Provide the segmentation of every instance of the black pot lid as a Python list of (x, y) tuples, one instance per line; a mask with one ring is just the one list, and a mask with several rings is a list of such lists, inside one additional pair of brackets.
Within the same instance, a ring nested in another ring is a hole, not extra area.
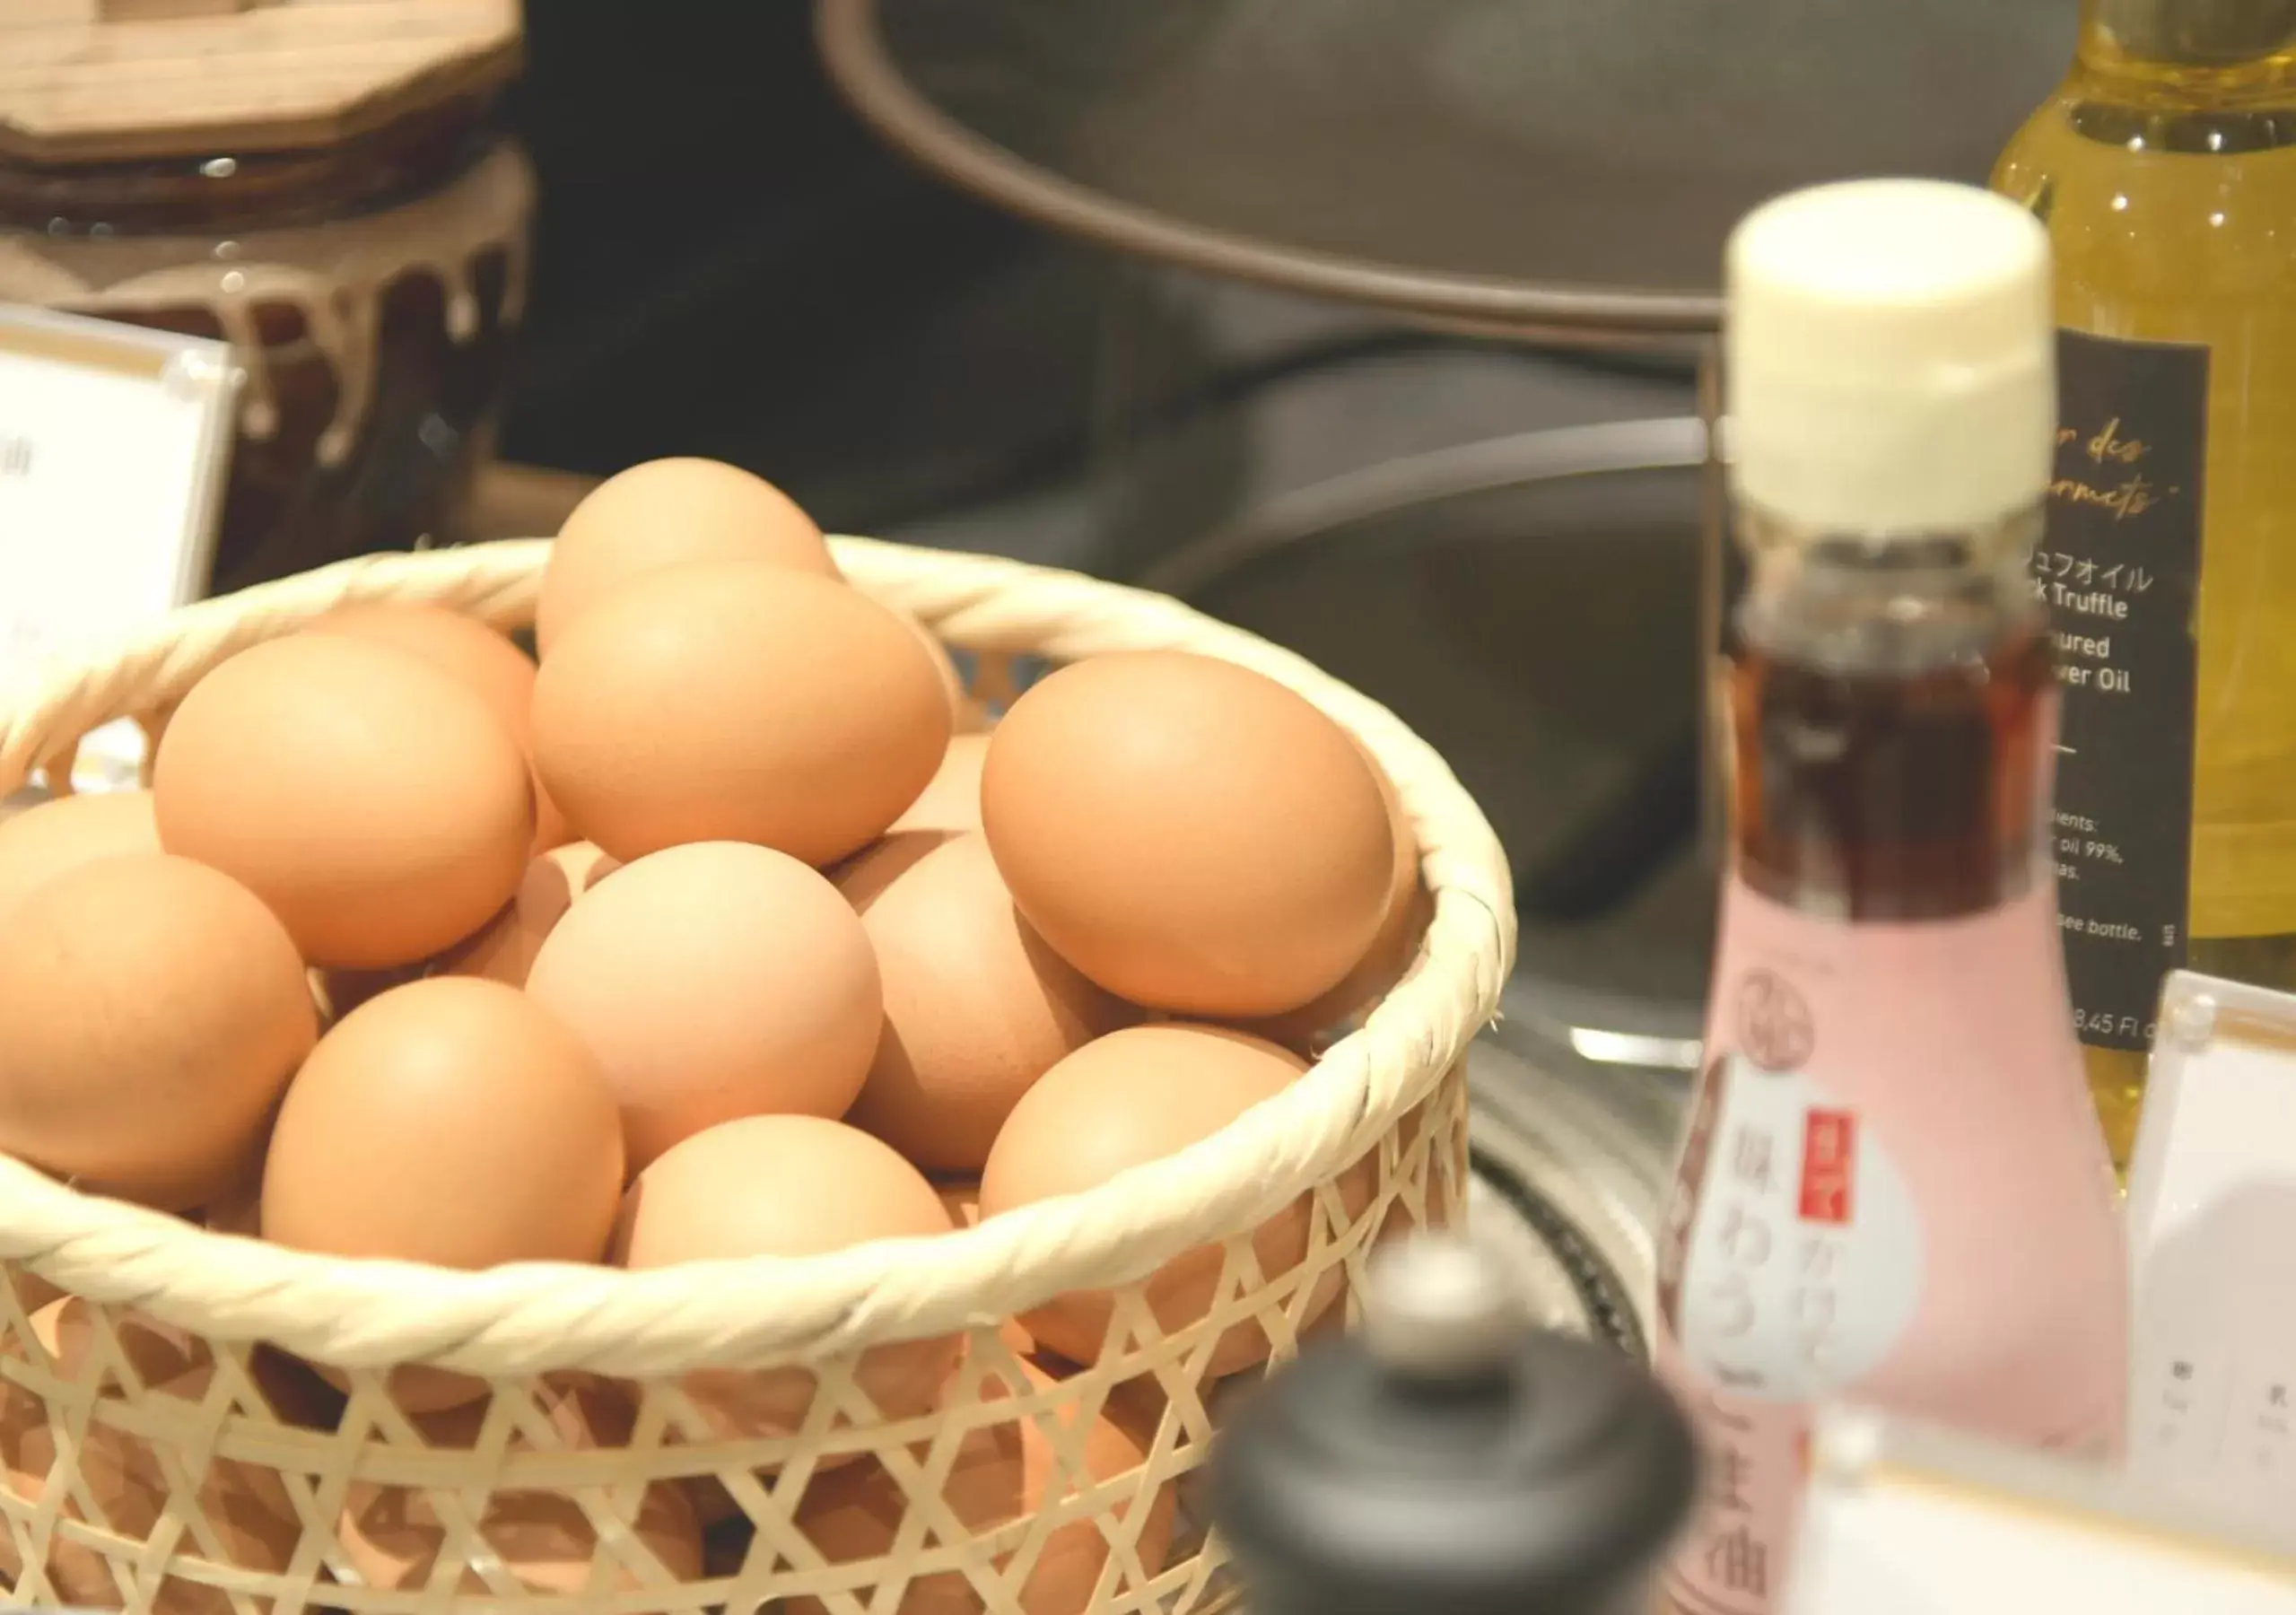
[(1202, 269), (1440, 319), (1593, 334), (1700, 332), (1717, 321), (1719, 249), (1731, 222), (1764, 197), (1799, 185), (1866, 174), (1918, 174), (1982, 182), (1997, 151), (2063, 72), (2073, 39), (2072, 0), (818, 0), (822, 43), (831, 73), (862, 115), (909, 155), (993, 203), (1109, 245)]

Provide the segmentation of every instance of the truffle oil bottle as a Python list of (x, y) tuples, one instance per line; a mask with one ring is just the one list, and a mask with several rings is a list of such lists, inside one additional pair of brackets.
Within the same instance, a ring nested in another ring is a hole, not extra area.
[(2117, 1164), (2125, 1166), (2142, 1098), (2144, 1062), (2161, 975), (2181, 963), (2275, 987), (2296, 987), (2296, 4), (2289, 0), (2083, 0), (2077, 57), (2065, 82), (2016, 136), (1997, 165), (1994, 185), (2044, 222), (2054, 247), (2060, 388), (2058, 442), (2045, 533), (2034, 558), (2033, 585), (2051, 615), (2065, 700), (2053, 838), (2072, 996), (2092, 1090)]
[(1750, 562), (1727, 678), (1733, 805), (1704, 1065), (1659, 1242), (1657, 1365), (1702, 1425), (1708, 1463), (1700, 1515), (1669, 1566), (1666, 1593), (1681, 1615), (1771, 1615), (1790, 1553), (1811, 1406), (1841, 1397), (2020, 1445), (2108, 1456), (2121, 1440), (2127, 1323), (2119, 1208), (2070, 1013), (2055, 898), (2050, 794), (2059, 694), (2050, 624), (2032, 589), (2031, 562), (2052, 472), (2055, 350), (2046, 233), (2016, 205), (1973, 187), (1873, 180), (1792, 194), (1755, 211), (1731, 238), (1725, 325), (1732, 521)]

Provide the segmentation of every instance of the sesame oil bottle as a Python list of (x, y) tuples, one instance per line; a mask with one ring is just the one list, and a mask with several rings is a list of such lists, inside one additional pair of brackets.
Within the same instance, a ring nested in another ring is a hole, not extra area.
[(1700, 1515), (1667, 1574), (1666, 1596), (1686, 1615), (1768, 1615), (1789, 1558), (1811, 1406), (1846, 1399), (2023, 1445), (2104, 1454), (2120, 1445), (2126, 1331), (2123, 1246), (2114, 1184), (2073, 1031), (2059, 940), (2049, 805), (2059, 697), (2049, 625), (2030, 575), (2052, 466), (2055, 408), (2047, 240), (2030, 214), (1981, 189), (1892, 179), (1817, 188), (1758, 208), (1731, 239), (1725, 333), (1733, 524), (1750, 563), (1729, 676), (1733, 822), (1705, 1061), (1659, 1250), (1659, 1369), (1701, 1424), (1709, 1463)]

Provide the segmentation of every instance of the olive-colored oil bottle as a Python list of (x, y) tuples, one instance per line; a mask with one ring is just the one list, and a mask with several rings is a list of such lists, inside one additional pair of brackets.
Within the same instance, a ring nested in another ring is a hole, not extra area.
[(2050, 231), (2060, 339), (2058, 456), (2033, 587), (2050, 610), (2065, 688), (2054, 842), (2072, 995), (2095, 1096), (2117, 1165), (2125, 1166), (2134, 1130), (2160, 978), (2179, 963), (2274, 986), (2296, 988), (2296, 0), (2083, 0), (2077, 57), (2065, 83), (2013, 139), (1996, 167), (1995, 188), (2030, 207)]

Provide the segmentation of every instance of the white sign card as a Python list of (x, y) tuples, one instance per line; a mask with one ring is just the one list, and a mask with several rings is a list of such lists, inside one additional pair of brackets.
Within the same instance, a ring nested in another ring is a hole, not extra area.
[(1811, 1472), (1785, 1615), (2035, 1615), (2035, 1611), (2077, 1611), (2082, 1615), (2296, 1615), (2296, 1541), (2227, 1532), (2203, 1511), (2159, 1497), (2124, 1475), (2056, 1457), (2005, 1448), (1847, 1410), (1822, 1415), (1813, 1443)]
[(0, 685), (25, 677), (46, 658), (127, 630), (196, 596), (205, 587), (232, 437), (239, 376), (228, 344), (62, 313), (0, 304)]
[(2296, 996), (2180, 970), (2165, 982), (2128, 1191), (2134, 1312), (2129, 1443), (2132, 1469), (2155, 1484), (2235, 1517), (2296, 1522)]

